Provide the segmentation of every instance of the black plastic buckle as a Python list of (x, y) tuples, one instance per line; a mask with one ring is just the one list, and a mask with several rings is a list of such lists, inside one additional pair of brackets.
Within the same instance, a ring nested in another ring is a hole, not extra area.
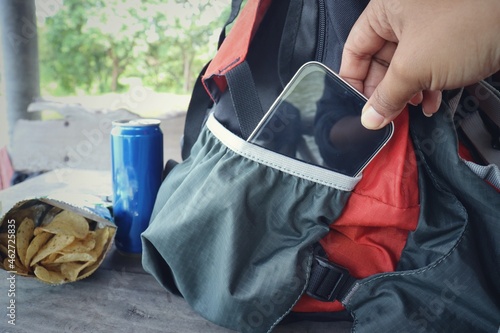
[(331, 302), (337, 300), (342, 297), (347, 290), (351, 287), (356, 280), (352, 277), (347, 269), (330, 262), (325, 258), (318, 256), (314, 256), (314, 259), (311, 270), (311, 274), (308, 286), (306, 290), (306, 294), (318, 300), (326, 302)]

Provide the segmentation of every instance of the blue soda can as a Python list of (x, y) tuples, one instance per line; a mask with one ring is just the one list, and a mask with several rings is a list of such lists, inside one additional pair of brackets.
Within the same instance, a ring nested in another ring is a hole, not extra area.
[(114, 121), (111, 132), (112, 173), (113, 195), (113, 213), (117, 231), (115, 238), (115, 243), (118, 250), (122, 252), (136, 254), (142, 253), (141, 234), (148, 226), (158, 191), (162, 181), (163, 159), (163, 135), (159, 125), (161, 121), (152, 119), (135, 119), (135, 120)]

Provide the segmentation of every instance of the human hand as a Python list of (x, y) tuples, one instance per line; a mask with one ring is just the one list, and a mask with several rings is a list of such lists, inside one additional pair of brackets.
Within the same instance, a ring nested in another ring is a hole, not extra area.
[(362, 122), (365, 127), (375, 130), (386, 125), (400, 113), (408, 102), (414, 105), (421, 104), (425, 114), (429, 116), (436, 112), (441, 102), (441, 90), (457, 88), (477, 82), (500, 70), (500, 1), (496, 0), (406, 0), (372, 0), (353, 27), (345, 45), (339, 75), (370, 99), (363, 109)]

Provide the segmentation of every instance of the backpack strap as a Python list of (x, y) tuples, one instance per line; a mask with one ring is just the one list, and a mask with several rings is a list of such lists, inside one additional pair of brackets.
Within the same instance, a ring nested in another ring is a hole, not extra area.
[(246, 60), (225, 74), (234, 108), (241, 130), (242, 138), (246, 140), (250, 135), (264, 115), (262, 107), (255, 84), (253, 80), (250, 68), (247, 62)]
[[(184, 161), (189, 156), (191, 149), (198, 137), (206, 117), (207, 110), (211, 108), (213, 101), (207, 93), (202, 79), (206, 72), (211, 62), (208, 62), (201, 71), (196, 80), (191, 97), (186, 116), (181, 155)], [(219, 37), (218, 48), (219, 50), (226, 37), (226, 29), (235, 19), (238, 16), (243, 0), (232, 0), (230, 15), (223, 27)]]
[(205, 65), (205, 66), (200, 73), (195, 83), (189, 104), (187, 111), (181, 149), (181, 156), (184, 161), (190, 155), (191, 149), (198, 137), (206, 117), (207, 110), (211, 107), (212, 101), (206, 92), (201, 79), (207, 68), (210, 62)]

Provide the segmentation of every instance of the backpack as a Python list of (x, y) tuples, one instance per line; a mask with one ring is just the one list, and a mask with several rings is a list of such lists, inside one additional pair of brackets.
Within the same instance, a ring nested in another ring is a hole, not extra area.
[[(483, 154), (467, 139), (482, 131), (494, 135), (500, 123), (494, 114), (480, 111), (500, 109), (500, 93), (487, 81), (462, 89), (444, 92), (440, 111), (431, 118), (424, 117), (420, 108), (411, 106), (396, 119), (394, 136), (363, 172), (363, 177), (349, 177), (280, 155), (244, 141), (248, 136), (298, 68), (308, 60), (320, 61), (335, 71), (339, 69), (343, 45), (352, 26), (368, 2), (281, 0), (249, 0), (239, 14), (241, 1), (234, 1), (227, 25), (237, 18), (227, 37), (223, 28), (217, 55), (203, 70), (193, 92), (186, 119), (181, 164), (169, 160), (165, 169), (166, 177), (159, 191), (149, 227), (142, 235), (144, 268), (166, 289), (185, 298), (195, 311), (216, 324), (242, 332), (270, 332), (280, 323), (300, 319), (353, 321), (352, 332), (498, 332), (500, 325), (500, 213), (500, 174), (498, 166), (465, 161), (463, 157), (499, 156), (488, 142)], [(471, 98), (478, 102), (474, 109), (466, 105)]]

